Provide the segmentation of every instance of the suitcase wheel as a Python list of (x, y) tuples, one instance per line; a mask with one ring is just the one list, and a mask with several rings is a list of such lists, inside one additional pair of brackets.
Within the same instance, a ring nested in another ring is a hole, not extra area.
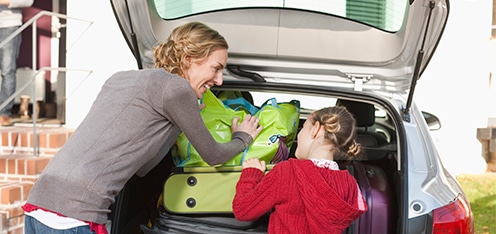
[(188, 198), (186, 201), (186, 205), (190, 208), (192, 208), (196, 206), (196, 200), (193, 198)]
[(187, 178), (187, 184), (190, 186), (195, 186), (197, 182), (197, 181), (196, 177), (192, 176), (191, 176)]

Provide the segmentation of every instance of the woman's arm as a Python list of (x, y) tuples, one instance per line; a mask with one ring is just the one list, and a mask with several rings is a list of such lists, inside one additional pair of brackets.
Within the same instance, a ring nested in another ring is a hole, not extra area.
[(223, 163), (230, 159), (250, 145), (253, 140), (253, 136), (256, 136), (261, 131), (261, 127), (256, 128), (258, 125), (257, 118), (246, 118), (232, 127), (233, 132), (231, 141), (226, 143), (220, 143), (215, 140), (206, 127), (201, 116), (198, 101), (188, 82), (180, 78), (168, 84), (175, 87), (163, 91), (164, 99), (164, 110), (169, 117), (171, 122), (178, 126), (201, 156), (204, 161), (210, 165), (215, 165)]

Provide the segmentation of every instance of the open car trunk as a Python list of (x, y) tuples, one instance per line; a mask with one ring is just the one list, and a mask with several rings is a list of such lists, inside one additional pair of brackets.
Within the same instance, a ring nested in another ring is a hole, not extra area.
[[(345, 158), (336, 159), (341, 169), (349, 171), (356, 179), (369, 206), (369, 211), (347, 229), (347, 233), (361, 233), (365, 230), (374, 230), (378, 233), (397, 233), (402, 223), (401, 214), (404, 201), (401, 191), (403, 186), (399, 168), (397, 144), (398, 140), (395, 123), (399, 122), (400, 116), (388, 113), (389, 108), (385, 103), (377, 103), (377, 97), (368, 97), (371, 103), (357, 102), (349, 99), (346, 91), (335, 90), (331, 93), (328, 89), (311, 86), (297, 86), (282, 84), (259, 84), (251, 82), (234, 82), (226, 81), (222, 87), (215, 87), (214, 91), (225, 90), (247, 91), (253, 96), (254, 104), (260, 106), (267, 98), (275, 97), (279, 102), (297, 98), (301, 103), (299, 127), (301, 127), (309, 114), (314, 110), (327, 106), (344, 105), (357, 117), (358, 142), (362, 144), (364, 153), (362, 157), (352, 160)], [(173, 175), (181, 174), (186, 172), (173, 163), (171, 151), (162, 162), (144, 177), (135, 176), (127, 184), (118, 196), (112, 209), (111, 220), (111, 233), (174, 233), (179, 230), (188, 233), (222, 233), (242, 233), (246, 232), (259, 233), (266, 233), (268, 215), (255, 222), (251, 223), (244, 223), (235, 220), (231, 212), (204, 212), (178, 213), (170, 212), (164, 205), (163, 193), (165, 183)], [(224, 171), (214, 170), (214, 173), (223, 177), (235, 173), (234, 178), (227, 182), (215, 183), (198, 195), (202, 197), (217, 196), (216, 199), (223, 199), (222, 195), (217, 194), (233, 190), (241, 169), (242, 168), (238, 166)], [(174, 188), (174, 194), (179, 194), (182, 190), (186, 190), (190, 187), (185, 184)], [(296, 145), (296, 139), (290, 150), (290, 157), (294, 157)], [(200, 177), (205, 174), (190, 171), (190, 176)], [(183, 197), (185, 203), (189, 197)], [(209, 181), (219, 181), (219, 179), (213, 179)], [(231, 199), (223, 202), (230, 203)]]

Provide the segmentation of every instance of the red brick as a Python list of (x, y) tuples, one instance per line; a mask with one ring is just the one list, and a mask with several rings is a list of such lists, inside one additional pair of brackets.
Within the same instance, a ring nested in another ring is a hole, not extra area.
[(9, 143), (9, 134), (10, 136), (9, 132), (2, 132), (1, 136), (2, 138), (2, 147), (9, 146), (10, 146)]
[(21, 201), (22, 199), (22, 201), (26, 201), (28, 197), (30, 191), (33, 186), (34, 180), (33, 183), (29, 183), (23, 182), (22, 193)]
[(27, 169), (26, 174), (29, 175), (37, 175), (41, 173), (49, 162), (51, 158), (52, 157), (37, 156), (39, 157), (32, 157), (27, 160)]
[(22, 132), (24, 133), (20, 133), (19, 141), (17, 145), (17, 146), (24, 147), (29, 147), (31, 146), (31, 142), (30, 135), (33, 135), (28, 132)]
[(6, 158), (0, 157), (0, 173), (6, 173), (7, 171), (7, 161), (6, 163), (7, 159)]
[(48, 146), (48, 140), (47, 133), (40, 133), (42, 134), (38, 134), (38, 140), (40, 149), (41, 148), (47, 148)]
[(17, 175), (17, 164), (16, 159), (9, 158), (7, 161), (7, 173), (11, 174), (12, 175)]
[[(25, 175), (26, 173), (26, 161), (25, 157), (21, 157), (23, 158), (15, 159), (17, 163), (16, 164), (16, 175)], [(9, 171), (10, 174), (13, 174), (11, 173), (13, 172)]]
[(8, 205), (12, 204), (16, 202), (20, 202), (21, 200), (21, 190), (20, 186), (10, 185), (12, 186), (8, 186), (0, 188), (0, 194), (1, 198), (0, 199), (0, 203), (4, 205)]
[(20, 137), (21, 137), (20, 133), (16, 132), (11, 132), (10, 137), (10, 142), (11, 140), (10, 145), (11, 147), (15, 147), (18, 146), (18, 145), (20, 141)]
[(51, 133), (49, 136), (49, 147), (47, 148), (58, 148), (62, 147), (65, 143), (67, 139), (67, 134), (65, 133)]

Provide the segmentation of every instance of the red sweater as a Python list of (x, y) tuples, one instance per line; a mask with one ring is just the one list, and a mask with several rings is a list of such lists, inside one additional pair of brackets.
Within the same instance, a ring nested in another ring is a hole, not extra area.
[(332, 170), (315, 166), (311, 160), (304, 160), (291, 159), (278, 164), (264, 176), (263, 172), (258, 169), (252, 168), (243, 169), (240, 179), (236, 187), (236, 194), (233, 201), (233, 211), (236, 218), (242, 221), (250, 221), (255, 220), (267, 213), (271, 212), (268, 229), (268, 233), (333, 233), (340, 234), (356, 219), (367, 210), (367, 206), (359, 192), (358, 186), (355, 179), (346, 170)]

